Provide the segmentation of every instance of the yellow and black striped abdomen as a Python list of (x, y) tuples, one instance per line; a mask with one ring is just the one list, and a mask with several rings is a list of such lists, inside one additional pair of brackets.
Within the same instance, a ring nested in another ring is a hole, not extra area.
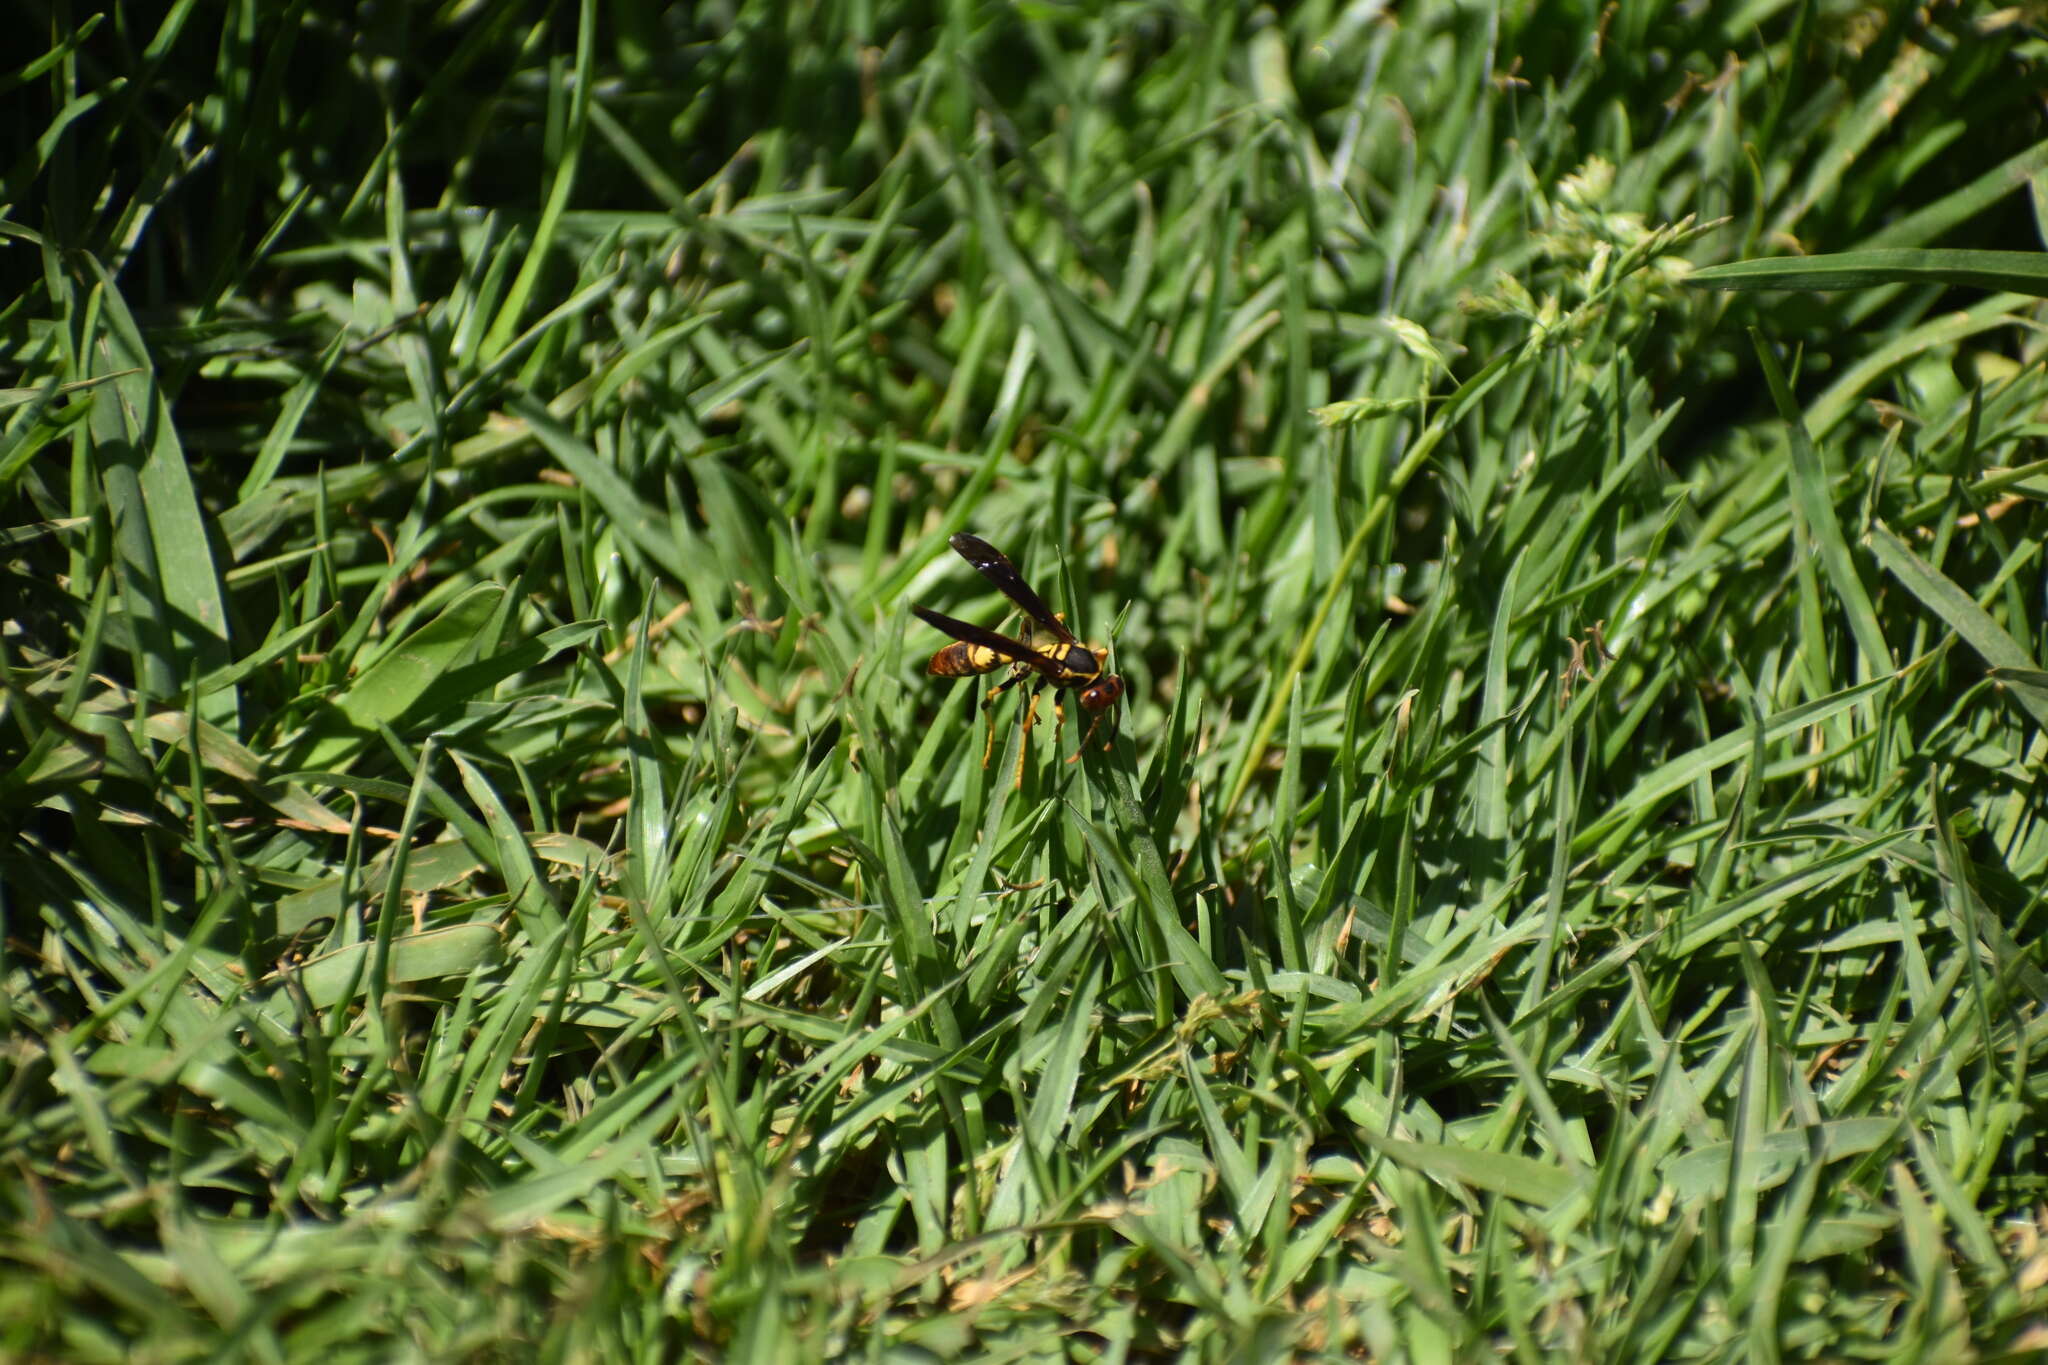
[(988, 647), (964, 642), (957, 642), (940, 649), (930, 659), (927, 670), (929, 675), (952, 677), (976, 676), (989, 673), (1011, 661)]

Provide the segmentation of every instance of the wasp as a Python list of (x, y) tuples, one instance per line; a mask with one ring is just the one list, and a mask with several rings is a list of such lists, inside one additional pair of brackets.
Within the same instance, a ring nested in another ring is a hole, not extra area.
[[(1084, 747), (1126, 692), (1122, 677), (1106, 672), (1108, 651), (1083, 644), (1024, 579), (1008, 558), (974, 534), (960, 533), (950, 537), (951, 547), (1020, 609), (1025, 619), (1018, 639), (918, 606), (911, 607), (916, 616), (956, 641), (934, 652), (927, 666), (928, 675), (948, 677), (981, 676), (1009, 666), (1010, 676), (990, 691), (984, 710), (1004, 691), (1020, 682), (1032, 681), (1024, 721), (1026, 736), (1034, 719), (1037, 694), (1047, 687), (1076, 692), (1082, 709), (1094, 716), (1083, 742)], [(986, 767), (992, 752), (994, 733), (992, 726), (983, 762)]]

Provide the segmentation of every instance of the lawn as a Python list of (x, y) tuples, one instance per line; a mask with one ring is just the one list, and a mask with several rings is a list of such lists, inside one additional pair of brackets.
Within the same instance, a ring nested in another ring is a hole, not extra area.
[[(747, 3), (87, 5), (30, 0), (5, 61), (0, 248), (0, 1360), (2020, 1361), (2048, 1349), (2048, 786), (2048, 38), (2039, 9), (1841, 3)], [(926, 675), (946, 637), (911, 607), (1017, 635), (1020, 615), (948, 542), (963, 531), (999, 547), (1125, 687), (1093, 733), (1077, 692)]]

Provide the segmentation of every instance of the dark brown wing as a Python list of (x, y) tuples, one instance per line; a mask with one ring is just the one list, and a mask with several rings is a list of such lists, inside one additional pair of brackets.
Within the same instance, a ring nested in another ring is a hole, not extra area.
[(958, 640), (988, 649), (1014, 662), (1030, 668), (1052, 681), (1061, 682), (1064, 676), (1046, 657), (1020, 642), (1003, 635), (943, 614), (928, 608), (914, 605), (911, 609), (921, 620)]
[(1049, 634), (1065, 643), (1080, 643), (1024, 579), (1012, 563), (1000, 551), (974, 535), (962, 532), (950, 537), (952, 547)]

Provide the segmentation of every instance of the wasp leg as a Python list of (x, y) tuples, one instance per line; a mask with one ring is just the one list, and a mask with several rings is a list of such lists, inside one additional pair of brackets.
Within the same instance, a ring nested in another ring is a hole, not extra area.
[(1035, 722), (1037, 696), (1044, 686), (1043, 680), (1027, 694), (1025, 714), (1023, 720), (1023, 733), (1020, 743), (1017, 767), (1013, 786), (1017, 789), (1021, 789), (1029, 747), (1029, 732)]
[[(1063, 699), (1056, 699), (1055, 705), (1056, 717), (1056, 736), (1062, 732), (1065, 718), (1065, 713)], [(1067, 763), (1074, 763), (1080, 756), (1079, 749), (1067, 759)], [(1056, 737), (1056, 751), (1058, 746), (1058, 741)], [(1082, 744), (1085, 748), (1085, 739)], [(1089, 733), (1092, 733), (1092, 725)]]
[[(1097, 714), (1087, 731), (1076, 754), (1067, 761), (1071, 762), (1080, 757), (1080, 750), (1085, 749), (1093, 737), (1097, 729), (1112, 713), (1107, 712)], [(1112, 722), (1112, 736), (1110, 740), (1106, 740), (1103, 747), (1106, 752), (1113, 747), (1115, 726)]]
[(996, 728), (992, 709), (1002, 693), (1027, 677), (1034, 676), (1027, 670), (1013, 670), (1009, 677), (992, 688), (982, 703), (981, 709), (988, 720), (988, 729), (982, 766), (987, 769), (992, 759), (993, 741)]

